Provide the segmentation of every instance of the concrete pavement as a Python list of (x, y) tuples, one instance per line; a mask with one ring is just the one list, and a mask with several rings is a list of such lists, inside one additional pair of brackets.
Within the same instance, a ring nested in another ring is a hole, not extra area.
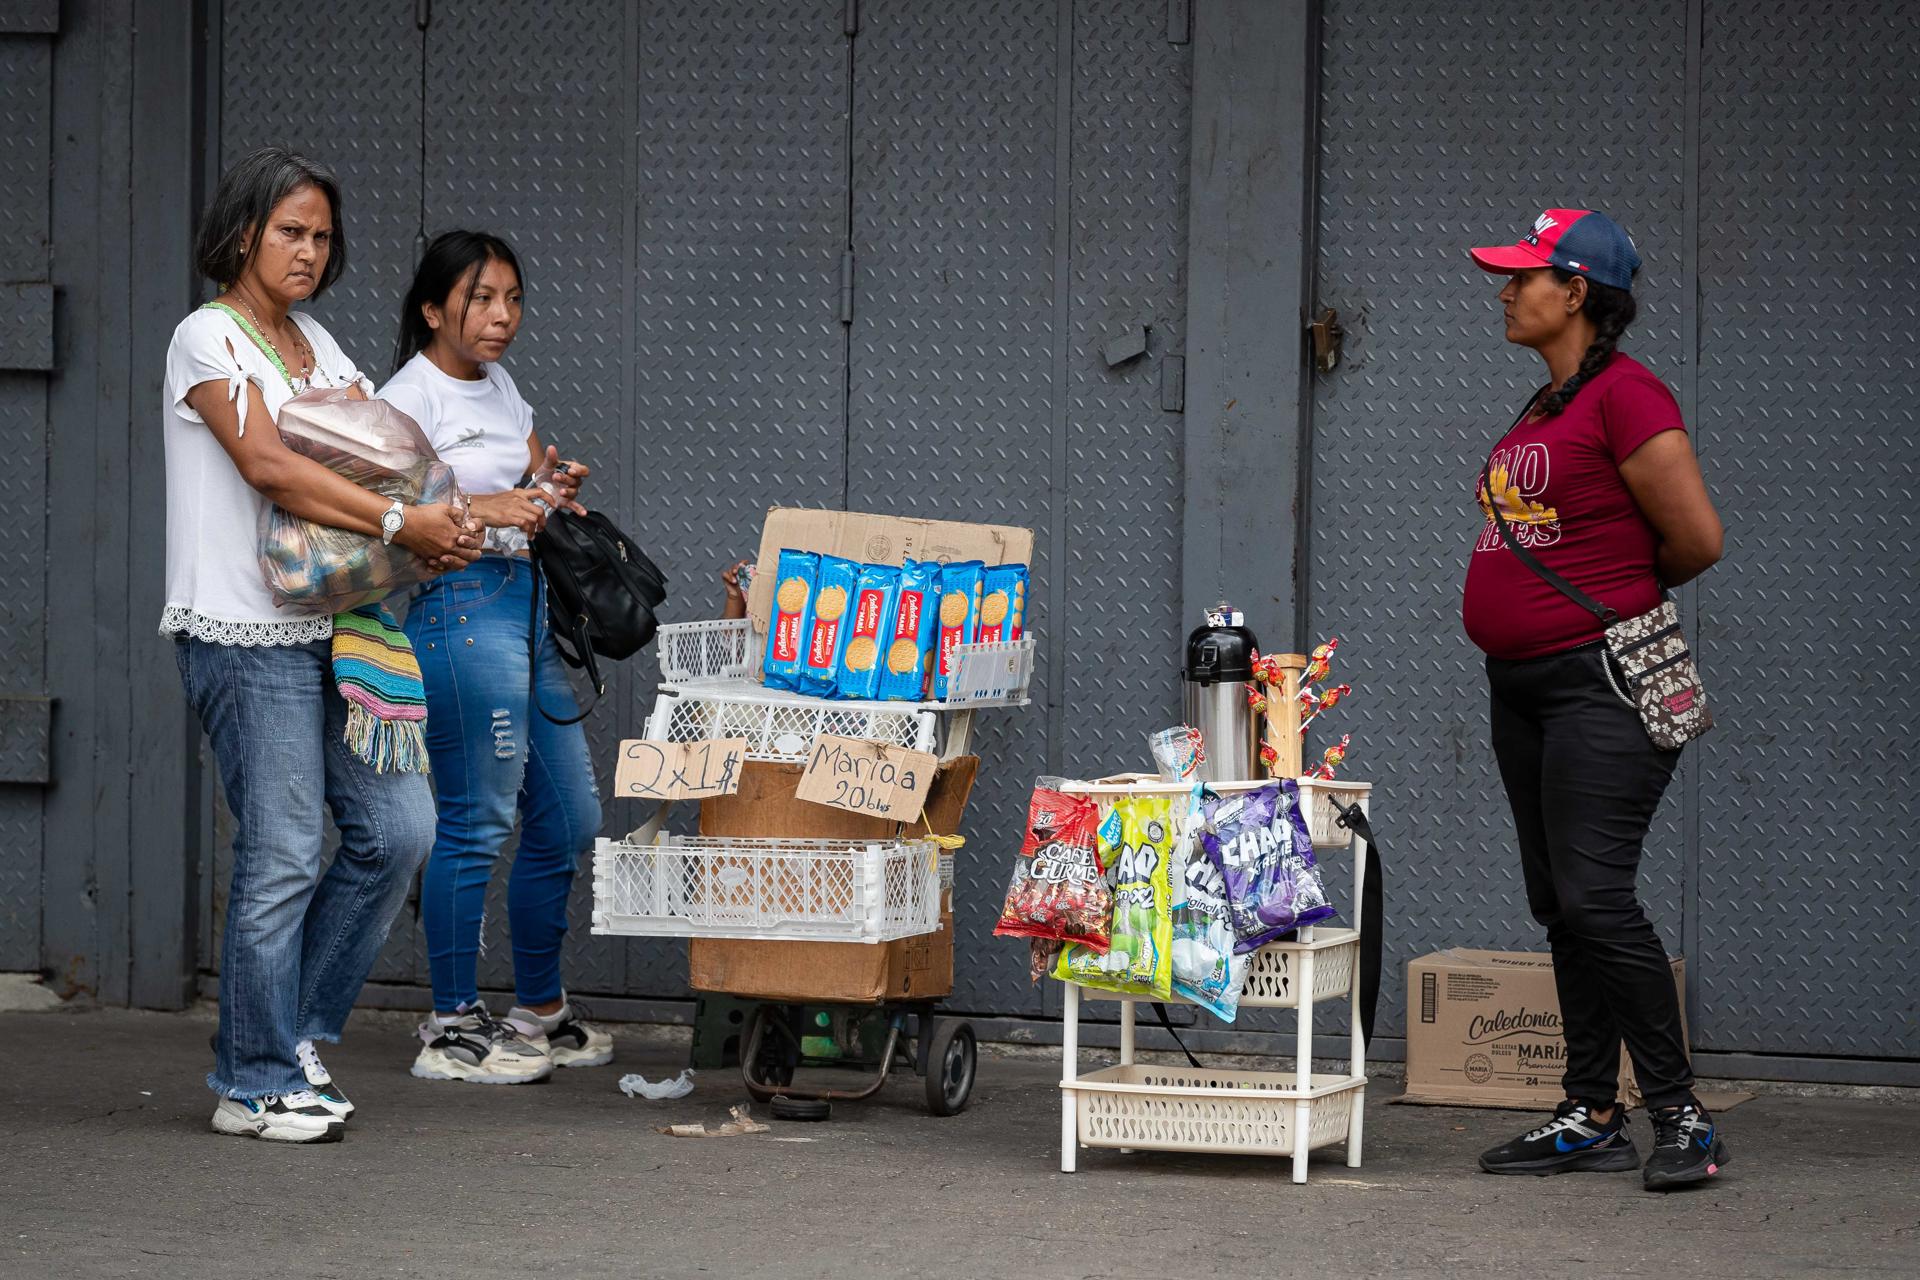
[[(1615, 1276), (1920, 1275), (1920, 1101), (1895, 1092), (1837, 1097), (1761, 1096), (1726, 1117), (1735, 1162), (1706, 1189), (1663, 1197), (1641, 1191), (1637, 1174), (1508, 1180), (1476, 1173), (1474, 1154), (1525, 1124), (1520, 1114), (1381, 1105), (1398, 1084), (1373, 1085), (1364, 1169), (1347, 1170), (1337, 1148), (1318, 1155), (1308, 1184), (1291, 1185), (1285, 1161), (1087, 1151), (1073, 1176), (1057, 1172), (1057, 1061), (1044, 1056), (984, 1057), (971, 1109), (950, 1120), (926, 1115), (914, 1080), (896, 1083), (875, 1103), (841, 1106), (827, 1125), (777, 1123), (767, 1135), (692, 1140), (657, 1134), (656, 1124), (719, 1119), (744, 1096), (732, 1072), (703, 1074), (691, 1098), (661, 1105), (626, 1099), (614, 1085), (622, 1070), (671, 1075), (685, 1062), (684, 1040), (661, 1028), (620, 1028), (621, 1060), (609, 1069), (564, 1071), (550, 1084), (509, 1088), (418, 1082), (406, 1074), (414, 1046), (406, 1018), (362, 1013), (327, 1061), (362, 1109), (342, 1144), (296, 1149), (209, 1133), (207, 1014), (0, 1012), (0, 1277), (448, 1277), (757, 1276), (1258, 1277), (1538, 1275), (1584, 1268)], [(1636, 1116), (1634, 1135), (1644, 1150), (1651, 1130)]]

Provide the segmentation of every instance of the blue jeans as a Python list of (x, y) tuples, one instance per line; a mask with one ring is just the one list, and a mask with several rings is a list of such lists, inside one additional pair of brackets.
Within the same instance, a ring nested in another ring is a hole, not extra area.
[[(434, 835), (429, 783), (422, 774), (378, 773), (345, 746), (346, 705), (334, 686), (328, 641), (288, 646), (225, 646), (189, 638), (177, 641), (176, 654), (186, 694), (210, 740), (235, 825), (232, 872), (222, 948), (216, 1066), (207, 1084), (224, 1097), (250, 1098), (307, 1088), (294, 1051), (298, 1040), (336, 1041)], [(341, 844), (330, 866), (323, 867), (324, 802), (341, 834)]]
[[(524, 558), (489, 554), (469, 567), (436, 578), (413, 599), (405, 625), (422, 667), (428, 703), (427, 737), (439, 810), (438, 829), (424, 878), (421, 905), (436, 1010), (447, 1014), (478, 1000), (476, 969), (487, 888), (518, 811), (522, 829), (508, 884), (508, 910), (517, 998), (522, 1005), (544, 1004), (562, 996), (560, 956), (567, 929), (567, 907), (576, 865), (599, 831), (601, 812), (583, 728), (553, 724), (535, 706), (566, 720), (578, 709), (543, 611), (534, 619), (535, 581), (532, 563)], [(538, 626), (538, 661), (530, 661), (529, 631)]]

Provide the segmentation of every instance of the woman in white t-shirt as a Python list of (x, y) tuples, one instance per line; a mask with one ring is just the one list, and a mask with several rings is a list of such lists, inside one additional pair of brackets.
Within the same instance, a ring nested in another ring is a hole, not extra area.
[[(274, 424), (284, 402), (308, 388), (342, 388), (362, 400), (372, 388), (317, 320), (290, 308), (333, 285), (346, 265), (338, 186), (330, 170), (280, 148), (249, 153), (223, 175), (197, 234), (196, 264), (223, 292), (177, 325), (168, 350), (163, 412), (167, 495), (166, 600), (160, 631), (174, 638), (184, 689), (209, 738), (235, 825), (232, 872), (220, 966), (220, 1021), (210, 1085), (221, 1097), (212, 1121), (216, 1132), (298, 1142), (338, 1140), (352, 1105), (321, 1064), (313, 1043), (336, 1041), (432, 836), (433, 800), (422, 774), (378, 771), (345, 744), (347, 706), (333, 681), (330, 616), (275, 606), (261, 573), (258, 527), (269, 502), (308, 520), (398, 542), (442, 569), (477, 557), (479, 535), (447, 504), (402, 507), (285, 448)], [(330, 867), (324, 864), (325, 814), (330, 809), (342, 840)]]
[[(411, 1070), (416, 1077), (509, 1085), (545, 1078), (555, 1066), (594, 1066), (612, 1061), (612, 1037), (580, 1016), (563, 988), (560, 962), (575, 866), (599, 832), (601, 813), (583, 730), (573, 696), (551, 634), (527, 539), (544, 525), (549, 501), (571, 506), (589, 468), (541, 445), (530, 408), (499, 361), (519, 330), (523, 280), (512, 248), (496, 236), (454, 230), (428, 246), (402, 310), (394, 376), (377, 394), (414, 418), (471, 497), (472, 513), (487, 527), (485, 556), (424, 586), (411, 603), (405, 627), (420, 660), (428, 707), (427, 738), (438, 802), (438, 829), (423, 881), (421, 904), (435, 1008), (420, 1027), (421, 1048)], [(502, 1021), (491, 1016), (477, 990), (477, 961), (485, 900), (496, 862), (513, 829), (517, 810), (521, 832), (507, 888), (517, 1002)]]

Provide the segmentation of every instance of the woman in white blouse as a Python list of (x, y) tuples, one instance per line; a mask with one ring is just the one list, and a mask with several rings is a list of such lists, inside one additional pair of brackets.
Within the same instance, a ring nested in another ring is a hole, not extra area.
[[(308, 520), (398, 542), (440, 570), (471, 562), (480, 542), (463, 513), (445, 504), (402, 507), (285, 448), (274, 424), (282, 404), (302, 390), (343, 387), (363, 399), (372, 388), (317, 320), (290, 308), (333, 285), (346, 265), (337, 181), (324, 166), (279, 148), (264, 148), (243, 158), (223, 175), (196, 238), (196, 264), (223, 292), (179, 323), (169, 347), (164, 405), (167, 482), (167, 598), (160, 631), (174, 638), (185, 692), (209, 737), (235, 824), (233, 866), (221, 960), (220, 1023), (210, 1087), (221, 1097), (211, 1123), (217, 1132), (299, 1142), (338, 1140), (353, 1107), (316, 1056), (314, 1041), (336, 1042), (416, 869), (432, 844), (436, 819), (427, 779), (419, 773), (379, 772), (345, 744), (346, 706), (331, 673), (330, 616), (275, 606), (263, 579), (258, 552), (259, 518), (270, 502)], [(323, 866), (324, 819), (329, 809), (342, 837), (331, 866)]]

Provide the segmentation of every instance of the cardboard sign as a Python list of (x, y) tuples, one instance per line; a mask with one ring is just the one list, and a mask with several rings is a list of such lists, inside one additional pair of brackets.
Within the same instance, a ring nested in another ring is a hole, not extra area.
[(678, 743), (627, 739), (620, 744), (613, 795), (617, 797), (669, 801), (731, 794), (737, 790), (748, 743), (743, 737)]
[(938, 762), (934, 755), (876, 741), (821, 735), (809, 755), (796, 791), (797, 798), (869, 816), (904, 822), (919, 818)]

